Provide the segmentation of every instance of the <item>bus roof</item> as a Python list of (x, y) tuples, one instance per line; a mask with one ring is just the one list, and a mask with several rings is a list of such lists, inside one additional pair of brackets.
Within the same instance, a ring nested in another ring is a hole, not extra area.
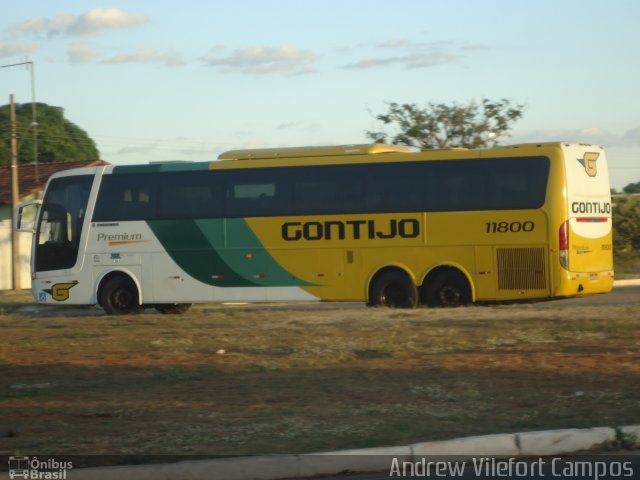
[[(253, 149), (230, 150), (222, 153), (218, 156), (218, 160), (268, 160), (322, 157), (340, 157), (358, 155), (385, 154), (389, 153), (418, 154), (464, 151), (469, 152), (482, 152), (481, 157), (488, 152), (504, 149), (519, 149), (567, 146), (576, 144), (571, 142), (553, 141), (555, 142), (526, 143), (496, 146), (489, 148), (472, 149), (453, 147), (438, 149), (420, 149), (399, 145), (377, 143), (371, 144), (362, 144), (327, 146), (310, 146), (279, 148)], [(584, 146), (589, 144), (578, 144)]]
[(363, 144), (328, 146), (315, 146), (301, 147), (254, 149), (232, 150), (219, 154), (218, 159), (223, 160), (264, 159), (313, 157), (356, 155), (391, 153), (415, 153), (414, 149), (405, 146), (376, 143), (374, 144)]
[(498, 146), (490, 148), (473, 149), (457, 148), (429, 149), (420, 150), (406, 146), (377, 143), (329, 146), (308, 146), (279, 148), (231, 150), (221, 153), (215, 161), (185, 162), (155, 162), (148, 164), (113, 166), (106, 167), (105, 174), (193, 171), (198, 171), (210, 169), (249, 168), (284, 166), (300, 160), (300, 164), (319, 162), (329, 164), (373, 161), (367, 156), (374, 155), (378, 156), (377, 160), (401, 161), (405, 160), (437, 160), (463, 158), (480, 158), (503, 154), (515, 150), (520, 150), (524, 153), (533, 154), (540, 149), (564, 147), (575, 145), (588, 146), (584, 144), (557, 142), (527, 143)]

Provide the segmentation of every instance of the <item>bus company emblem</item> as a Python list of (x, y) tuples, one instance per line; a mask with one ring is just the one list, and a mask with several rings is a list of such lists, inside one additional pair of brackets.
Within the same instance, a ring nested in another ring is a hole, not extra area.
[(56, 301), (65, 301), (69, 299), (70, 295), (69, 290), (78, 284), (76, 283), (59, 283), (54, 285), (51, 289), (49, 289), (43, 291), (50, 294), (52, 298)]
[(597, 173), (597, 167), (596, 162), (599, 157), (600, 153), (592, 152), (588, 152), (584, 154), (583, 158), (577, 158), (578, 162), (583, 166), (587, 174), (591, 177), (595, 177)]

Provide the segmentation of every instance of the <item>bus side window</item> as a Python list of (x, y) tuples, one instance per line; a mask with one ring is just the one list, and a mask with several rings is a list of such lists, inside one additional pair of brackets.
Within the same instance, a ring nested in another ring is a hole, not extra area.
[(174, 172), (170, 175), (159, 175), (155, 180), (157, 201), (156, 206), (157, 210), (154, 218), (161, 219), (213, 218), (222, 216), (223, 198), (223, 193), (218, 173), (209, 171), (205, 172), (193, 171), (186, 172)]
[(158, 193), (157, 218), (166, 219), (195, 218), (207, 218), (211, 213), (212, 196), (210, 188), (196, 185), (192, 187), (182, 187), (184, 186), (163, 188)]
[(293, 191), (293, 213), (298, 214), (327, 214), (350, 213), (360, 213), (366, 210), (365, 178), (358, 166), (324, 166), (311, 173), (305, 168), (299, 168), (291, 179)]
[(227, 214), (232, 217), (240, 217), (263, 216), (271, 214), (274, 209), (276, 190), (276, 185), (272, 183), (237, 183), (230, 186), (227, 192)]
[(321, 212), (331, 201), (330, 199), (335, 198), (336, 194), (336, 185), (329, 185), (324, 182), (310, 180), (308, 181), (300, 180), (296, 182), (294, 192), (294, 202), (293, 206), (295, 212), (300, 214), (309, 213), (311, 214)]
[(249, 170), (230, 170), (218, 173), (221, 188), (217, 190), (224, 192), (224, 198), (220, 200), (225, 204), (221, 209), (224, 216), (237, 218), (242, 217), (257, 217), (281, 215), (289, 209), (291, 204), (290, 193), (290, 186), (287, 182), (283, 169), (266, 168), (253, 171)]
[(508, 163), (503, 160), (496, 160), (489, 171), (488, 184), (488, 209), (515, 209), (538, 208), (543, 204), (545, 196), (548, 171), (547, 159), (539, 158), (522, 159), (516, 163), (512, 161)]
[(411, 212), (424, 211), (426, 208), (425, 204), (426, 190), (425, 166), (410, 164), (382, 164), (370, 167), (367, 177), (367, 210), (373, 212), (398, 212), (407, 211)]
[(155, 217), (155, 200), (154, 189), (158, 180), (152, 176), (141, 174), (116, 174), (103, 177), (93, 221), (112, 221), (143, 220)]
[(117, 219), (125, 220), (144, 219), (149, 217), (150, 205), (150, 196), (148, 190), (133, 187), (129, 187), (117, 192), (113, 199)]
[(501, 209), (516, 208), (523, 204), (523, 199), (527, 194), (527, 187), (523, 174), (516, 174), (508, 172), (504, 173), (497, 172), (490, 180), (488, 204), (488, 209), (493, 209), (497, 210)]

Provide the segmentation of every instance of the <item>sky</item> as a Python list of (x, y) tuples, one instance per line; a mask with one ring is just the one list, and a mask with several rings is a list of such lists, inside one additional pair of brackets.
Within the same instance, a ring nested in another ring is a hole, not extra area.
[[(364, 131), (380, 129), (374, 115), (385, 112), (389, 103), (455, 103), (506, 98), (525, 107), (523, 118), (515, 123), (506, 144), (562, 140), (598, 144), (607, 150), (612, 187), (619, 189), (640, 179), (640, 3), (636, 0), (384, 0), (181, 0), (74, 1), (58, 0), (4, 0), (0, 15), (0, 65), (32, 61), (36, 101), (65, 108), (65, 117), (86, 131), (96, 142), (102, 159), (119, 165), (167, 160), (212, 160), (229, 149), (369, 143)], [(12, 93), (19, 104), (32, 102), (30, 70), (24, 67), (0, 68), (0, 104), (7, 104)]]

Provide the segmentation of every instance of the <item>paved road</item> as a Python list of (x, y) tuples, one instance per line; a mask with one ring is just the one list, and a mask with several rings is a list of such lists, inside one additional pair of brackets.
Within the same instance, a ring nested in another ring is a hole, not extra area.
[[(554, 308), (565, 306), (630, 305), (640, 305), (640, 285), (616, 287), (611, 293), (584, 297), (530, 302), (526, 304), (533, 305), (537, 308)], [(255, 309), (276, 311), (281, 310), (350, 310), (367, 308), (360, 302), (305, 302), (300, 303), (254, 304), (221, 304), (213, 306), (209, 304), (203, 305), (195, 305), (194, 308), (201, 309), (205, 311), (219, 311), (223, 309), (253, 310)], [(22, 307), (19, 311), (36, 317), (67, 316), (98, 316), (105, 315), (102, 309), (95, 307), (73, 308), (61, 308), (53, 306), (38, 306)], [(155, 312), (153, 309), (146, 312)]]
[[(541, 308), (556, 308), (562, 306), (586, 306), (609, 305), (640, 305), (640, 285), (615, 287), (611, 293), (581, 297), (538, 301), (525, 303)], [(358, 309), (365, 308), (364, 304), (359, 302), (310, 302), (304, 303), (262, 304), (255, 304), (221, 305), (212, 309), (225, 308), (253, 309), (254, 308), (280, 310), (303, 310), (314, 309), (333, 310)], [(212, 308), (208, 305), (199, 308)], [(516, 305), (519, 303), (512, 303)]]
[[(542, 308), (554, 308), (562, 306), (586, 306), (609, 305), (640, 305), (640, 285), (625, 286), (616, 287), (611, 293), (582, 297), (546, 300), (525, 303)], [(195, 308), (213, 309), (226, 308), (255, 309), (290, 310), (307, 310), (311, 309), (334, 310), (357, 309), (365, 308), (364, 304), (360, 302), (307, 302), (303, 303), (261, 304), (240, 304), (228, 305), (222, 304), (218, 306), (212, 307), (206, 305), (201, 307), (196, 306)], [(518, 305), (517, 302), (512, 305)]]
[(552, 307), (557, 305), (576, 306), (582, 305), (586, 306), (603, 305), (636, 305), (640, 304), (640, 285), (615, 287), (611, 293), (582, 297), (545, 301), (540, 303), (541, 306), (550, 306)]

